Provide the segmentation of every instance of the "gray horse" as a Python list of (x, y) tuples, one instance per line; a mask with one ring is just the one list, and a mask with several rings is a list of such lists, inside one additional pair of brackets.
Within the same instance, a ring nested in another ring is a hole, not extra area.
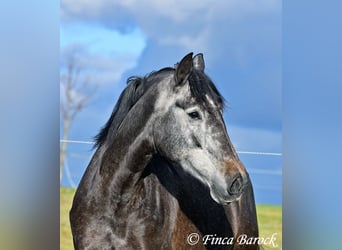
[(70, 214), (70, 219), (75, 249), (238, 249), (260, 249), (256, 243), (240, 244), (239, 237), (258, 238), (258, 229), (253, 191), (247, 171), (240, 161), (227, 133), (222, 116), (224, 100), (210, 79), (204, 72), (205, 66), (202, 54), (194, 56), (190, 52), (173, 68), (165, 68), (143, 77), (131, 77), (128, 81), (128, 85), (121, 95), (109, 120), (96, 138), (96, 151), (77, 189)]

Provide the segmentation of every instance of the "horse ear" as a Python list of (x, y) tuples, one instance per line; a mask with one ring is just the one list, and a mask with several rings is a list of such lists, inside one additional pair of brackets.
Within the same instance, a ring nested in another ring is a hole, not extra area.
[(176, 85), (179, 85), (186, 81), (191, 72), (191, 71), (193, 67), (193, 58), (192, 60), (193, 53), (191, 52), (184, 57), (177, 66), (175, 76)]
[(193, 64), (194, 68), (200, 71), (204, 72), (205, 66), (204, 57), (203, 59), (203, 55), (202, 53), (198, 53), (200, 54), (195, 55), (193, 59)]

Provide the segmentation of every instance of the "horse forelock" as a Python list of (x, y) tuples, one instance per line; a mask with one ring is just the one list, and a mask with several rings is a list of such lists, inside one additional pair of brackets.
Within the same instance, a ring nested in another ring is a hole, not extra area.
[(213, 104), (222, 112), (225, 104), (225, 100), (219, 92), (214, 84), (211, 80), (206, 74), (201, 71), (194, 69), (193, 69), (188, 79), (190, 88), (191, 94), (196, 100), (196, 101), (210, 112), (212, 108)]

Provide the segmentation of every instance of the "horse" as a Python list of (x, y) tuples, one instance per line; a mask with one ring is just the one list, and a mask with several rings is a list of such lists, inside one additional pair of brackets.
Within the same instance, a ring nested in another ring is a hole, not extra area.
[(224, 99), (208, 76), (204, 73), (205, 65), (202, 54), (189, 53), (173, 67), (164, 68), (142, 77), (130, 77), (127, 81), (128, 85), (121, 94), (108, 121), (96, 137), (95, 152), (77, 188), (70, 213), (70, 221), (75, 249), (239, 249), (260, 249), (257, 243), (245, 240), (243, 245), (239, 240), (242, 236), (249, 239), (258, 238), (258, 228), (253, 188), (248, 174), (229, 138), (223, 117)]

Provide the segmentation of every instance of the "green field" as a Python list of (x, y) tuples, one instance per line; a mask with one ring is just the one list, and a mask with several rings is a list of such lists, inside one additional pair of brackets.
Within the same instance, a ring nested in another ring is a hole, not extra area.
[[(282, 206), (264, 205), (257, 205), (257, 209), (260, 237), (266, 238), (271, 236), (276, 233), (276, 241), (277, 247), (273, 247), (272, 245), (264, 245), (264, 250), (271, 249), (281, 249), (282, 239)], [(60, 250), (69, 250), (73, 249), (71, 233), (68, 214), (71, 206), (72, 200), (74, 193), (74, 189), (62, 188), (60, 190)]]

